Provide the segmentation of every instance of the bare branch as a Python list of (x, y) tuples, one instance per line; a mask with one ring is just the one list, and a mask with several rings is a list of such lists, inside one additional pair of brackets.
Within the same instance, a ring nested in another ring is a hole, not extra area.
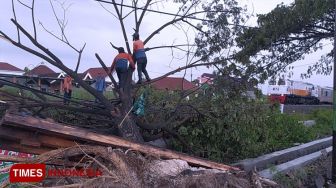
[[(196, 16), (191, 16), (195, 14), (190, 14), (185, 16), (183, 15), (176, 15), (175, 13), (171, 13), (160, 11), (149, 9), (147, 7), (146, 11), (149, 12), (157, 13), (171, 16), (178, 17), (182, 17), (191, 19), (201, 21), (210, 21), (210, 22), (213, 20), (209, 20), (195, 17)], [(111, 2), (103, 0), (96, 0), (94, 1), (101, 2), (109, 4), (112, 4), (117, 6), (121, 6), (129, 8), (135, 8), (134, 6), (128, 5), (122, 5), (119, 3)], [(137, 9), (142, 10), (144, 10), (144, 8), (138, 7), (137, 8)], [(206, 11), (209, 12), (219, 12), (217, 11)], [(224, 12), (230, 12), (230, 11), (221, 11)], [(234, 12), (235, 11), (231, 11), (233, 14)]]
[(110, 42), (111, 46), (116, 50), (118, 50), (118, 47), (112, 44), (114, 43)]
[[(15, 9), (14, 0), (12, 0), (12, 9), (14, 17), (14, 20), (17, 20), (16, 15)], [(16, 28), (17, 30), (18, 41), (20, 44), (20, 33), (18, 28)]]
[(120, 12), (121, 18), (123, 14), (123, 4), (124, 0), (121, 0), (121, 5)]
[[(118, 18), (113, 12), (109, 10), (100, 2), (98, 2), (102, 7), (104, 9), (113, 16), (118, 19)], [(124, 19), (124, 18), (123, 17), (123, 19)]]
[(78, 72), (78, 71), (81, 59), (82, 53), (86, 45), (86, 42), (81, 49), (80, 49), (77, 63), (75, 71), (76, 75)]
[[(65, 34), (65, 28), (67, 24), (66, 19), (66, 15), (65, 15), (67, 10), (70, 6), (70, 4), (68, 8), (64, 8), (64, 4), (62, 4), (60, 3), (63, 10), (63, 19), (62, 19), (63, 21), (60, 20), (57, 15), (53, 4), (51, 1), (52, 0), (49, 0), (54, 16), (55, 17), (59, 27), (61, 31), (61, 34), (62, 40), (60, 40), (67, 44), (76, 51), (79, 52), (79, 50), (78, 50), (71, 45), (70, 44), (70, 43), (67, 38)], [(50, 31), (49, 33), (51, 33)]]
[(118, 17), (122, 31), (124, 37), (127, 50), (130, 55), (131, 53), (130, 47), (129, 45), (126, 31), (122, 17), (122, 15), (121, 15), (117, 6), (115, 2), (115, 0), (112, 0), (112, 2), (113, 4)]
[(113, 106), (103, 95), (99, 93), (93, 88), (82, 80), (76, 73), (64, 65), (60, 59), (50, 51), (35, 40), (34, 39), (24, 28), (13, 19), (10, 20), (20, 29), (20, 30), (35, 46), (44, 52), (47, 56), (41, 53), (31, 49), (25, 46), (14, 41), (9, 37), (2, 32), (0, 30), (0, 34), (4, 36), (9, 40), (16, 46), (29, 52), (39, 57), (40, 57), (53, 65), (59, 68), (69, 75), (86, 90), (101, 101), (107, 109), (111, 110), (112, 111), (113, 110)]
[(228, 58), (218, 61), (203, 63), (198, 63), (202, 61), (202, 59), (197, 60), (190, 64), (183, 67), (180, 67), (161, 76), (157, 78), (150, 81), (151, 82), (146, 82), (142, 84), (137, 86), (138, 87), (150, 84), (162, 79), (166, 77), (174, 74), (183, 70), (196, 67), (203, 66), (209, 66), (223, 63), (225, 60), (234, 59), (234, 57), (228, 57)]
[(17, 0), (18, 2), (24, 6), (29, 9), (30, 9), (32, 8), (19, 0)]
[(167, 27), (179, 21), (183, 20), (183, 18), (177, 18), (179, 19), (175, 19), (168, 22), (164, 24), (147, 37), (144, 41), (144, 45), (145, 44), (152, 38), (161, 31)]
[[(137, 6), (138, 0), (134, 0), (132, 1), (134, 8), (134, 14), (135, 20), (135, 24), (136, 26), (138, 21), (137, 10)], [(123, 7), (122, 5), (121, 8)]]
[(46, 28), (44, 26), (40, 21), (39, 23), (46, 32), (51, 35), (55, 38), (67, 45), (71, 48), (78, 53), (81, 51), (77, 49), (71, 44), (67, 41), (63, 39), (63, 37), (61, 38), (56, 35), (52, 32), (50, 31)]
[(35, 0), (33, 0), (32, 3), (31, 11), (32, 21), (34, 33), (34, 37), (36, 41), (37, 40), (36, 27), (34, 13)]
[(145, 48), (145, 51), (156, 50), (154, 49), (168, 48), (172, 48), (170, 49), (174, 48), (184, 52), (188, 52), (188, 51), (180, 47), (197, 46), (194, 44), (189, 45), (185, 44), (181, 44), (179, 45), (166, 45), (153, 47)]
[(136, 32), (140, 33), (139, 32), (139, 29), (142, 21), (146, 12), (146, 11), (148, 8), (152, 0), (147, 0), (147, 1), (143, 10), (138, 21), (136, 23)]
[(185, 20), (181, 20), (191, 26), (195, 29), (199, 31), (200, 32), (205, 34), (206, 32), (203, 31), (203, 30), (189, 22)]

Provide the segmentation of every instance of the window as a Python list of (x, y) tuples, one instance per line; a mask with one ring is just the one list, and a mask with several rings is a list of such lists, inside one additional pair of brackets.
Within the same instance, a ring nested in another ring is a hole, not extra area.
[(325, 96), (328, 96), (328, 91), (325, 91)]

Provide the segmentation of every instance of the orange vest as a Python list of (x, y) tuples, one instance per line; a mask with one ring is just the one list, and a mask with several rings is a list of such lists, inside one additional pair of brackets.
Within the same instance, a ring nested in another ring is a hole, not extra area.
[(66, 76), (64, 79), (63, 88), (64, 92), (66, 90), (72, 90), (72, 78), (70, 76)]

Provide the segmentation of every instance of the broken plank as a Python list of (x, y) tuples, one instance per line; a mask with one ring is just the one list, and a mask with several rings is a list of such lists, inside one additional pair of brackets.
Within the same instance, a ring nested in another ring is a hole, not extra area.
[(54, 148), (66, 148), (71, 147), (76, 145), (77, 144), (73, 141), (48, 135), (39, 135), (38, 137), (41, 142), (43, 146), (46, 146)]
[(3, 149), (13, 151), (22, 152), (32, 154), (38, 154), (36, 155), (42, 154), (51, 150), (50, 148), (40, 148), (28, 146), (25, 146), (18, 143), (14, 143), (11, 141), (6, 140), (2, 139), (0, 139), (0, 148)]
[(41, 144), (37, 138), (34, 134), (34, 133), (26, 131), (21, 131), (17, 129), (0, 126), (0, 138), (4, 139), (15, 140), (16, 140), (21, 143), (20, 144), (28, 146), (39, 147), (41, 146)]
[(15, 140), (19, 141), (21, 144), (31, 146), (40, 147), (41, 145), (57, 149), (61, 147), (61, 148), (65, 148), (70, 147), (76, 145), (74, 141), (69, 140), (59, 137), (47, 135), (40, 133), (36, 133), (36, 131), (34, 130), (25, 130), (21, 128), (9, 127), (5, 125), (1, 125), (3, 126), (0, 126), (0, 138), (4, 139)]
[(227, 171), (228, 170), (241, 170), (238, 168), (229, 166), (224, 164), (213, 162), (208, 160), (190, 156), (183, 153), (176, 152), (171, 150), (160, 148), (153, 146), (138, 143), (123, 139), (119, 137), (103, 135), (91, 132), (84, 129), (66, 126), (66, 125), (50, 122), (44, 120), (31, 117), (24, 117), (6, 113), (4, 119), (4, 124), (9, 125), (27, 128), (41, 131), (42, 132), (47, 132), (65, 136), (72, 139), (77, 140), (84, 140), (89, 142), (106, 146), (115, 146), (134, 150), (139, 151), (146, 154), (159, 156), (165, 159), (179, 159), (183, 160), (187, 162), (191, 165), (215, 169)]

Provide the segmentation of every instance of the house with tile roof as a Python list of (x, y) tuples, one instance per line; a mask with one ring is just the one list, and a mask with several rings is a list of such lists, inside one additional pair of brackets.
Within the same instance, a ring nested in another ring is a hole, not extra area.
[(40, 65), (27, 72), (25, 75), (33, 76), (37, 76), (54, 74), (57, 73), (51, 69), (47, 66), (43, 64)]
[(24, 71), (23, 70), (12, 65), (8, 63), (4, 62), (0, 62), (0, 76), (1, 74), (8, 75), (23, 75), (24, 73)]
[(65, 73), (61, 72), (62, 73), (58, 73), (53, 70), (46, 65), (42, 64), (25, 73), (26, 76), (30, 76), (30, 79), (26, 81), (26, 84), (32, 86), (32, 87), (36, 86), (42, 90), (45, 91), (60, 92), (61, 90), (61, 82), (63, 81), (60, 79), (65, 77)]
[[(111, 80), (104, 69), (101, 67), (96, 67), (94, 68), (90, 68), (83, 73), (82, 74), (83, 80), (91, 84), (92, 87), (95, 87), (94, 79), (95, 81), (101, 74), (104, 77), (109, 89), (112, 89), (114, 87)], [(117, 82), (118, 82), (118, 79), (115, 78)], [(108, 68), (109, 70), (111, 69), (109, 68)]]
[(184, 90), (191, 90), (196, 88), (196, 85), (189, 81), (184, 78), (176, 77), (166, 77), (164, 78), (150, 84), (156, 89), (161, 90), (175, 91), (180, 90), (186, 91)]
[[(82, 74), (84, 75), (83, 80), (94, 80), (100, 75), (104, 76), (105, 77), (107, 82), (111, 82), (111, 81), (105, 70), (101, 67), (98, 67), (94, 68), (90, 68)], [(109, 69), (110, 71), (110, 68)]]

